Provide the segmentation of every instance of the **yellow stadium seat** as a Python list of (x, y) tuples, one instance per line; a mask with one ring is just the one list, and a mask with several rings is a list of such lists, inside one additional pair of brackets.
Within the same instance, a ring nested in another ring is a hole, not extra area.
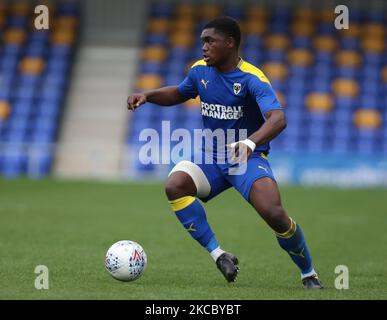
[(266, 20), (266, 19), (268, 16), (268, 12), (266, 9), (266, 8), (259, 6), (251, 6), (246, 9), (246, 17), (251, 20), (255, 20), (257, 21), (262, 20)]
[(384, 38), (386, 35), (386, 30), (385, 26), (381, 23), (367, 23), (369, 24), (362, 25), (361, 32), (362, 36), (365, 37), (380, 38)]
[(382, 123), (382, 118), (380, 114), (377, 110), (371, 109), (359, 109), (354, 113), (353, 118), (353, 122), (357, 128), (366, 129), (376, 129), (380, 127)]
[(147, 27), (149, 32), (154, 33), (167, 33), (169, 30), (170, 26), (170, 22), (168, 19), (162, 18), (154, 18), (149, 21)]
[(316, 15), (316, 11), (310, 8), (302, 7), (296, 9), (293, 16), (294, 16), (293, 21), (298, 21), (311, 22), (315, 19)]
[(10, 11), (13, 15), (22, 16), (26, 16), (33, 12), (32, 4), (31, 1), (16, 1), (18, 2), (14, 2), (11, 6)]
[(279, 34), (274, 34), (267, 37), (266, 36), (265, 43), (266, 47), (270, 50), (285, 50), (289, 45), (289, 39), (285, 35)]
[(384, 66), (381, 72), (381, 76), (384, 82), (387, 83), (387, 65), (385, 66)]
[(194, 5), (186, 4), (181, 4), (176, 7), (175, 14), (177, 18), (191, 18), (195, 17), (196, 11), (196, 9)]
[(179, 47), (187, 48), (191, 47), (194, 41), (193, 38), (192, 34), (188, 34), (185, 32), (175, 32), (177, 33), (173, 33), (170, 37), (170, 42), (172, 46)]
[(362, 62), (362, 58), (360, 54), (355, 51), (347, 50), (342, 50), (344, 51), (339, 51), (336, 55), (335, 60), (337, 65), (347, 67), (359, 67), (359, 66)]
[(331, 23), (333, 24), (336, 18), (335, 11), (334, 13), (334, 8), (325, 8), (327, 9), (318, 10), (317, 13), (317, 17), (318, 21), (325, 23)]
[(266, 74), (269, 79), (282, 80), (286, 78), (287, 76), (287, 70), (288, 72), (286, 65), (280, 62), (267, 62), (267, 63), (263, 65), (263, 70), (264, 74)]
[(3, 28), (6, 22), (6, 18), (4, 14), (3, 16), (3, 14), (0, 10), (0, 28)]
[(27, 57), (22, 60), (21, 61), (19, 65), (20, 71), (23, 74), (36, 74), (34, 75), (40, 74), (44, 71), (45, 63), (43, 59), (36, 57)]
[(352, 23), (350, 20), (349, 24), (349, 28), (347, 29), (340, 29), (339, 32), (343, 37), (348, 37), (352, 38), (355, 37), (355, 38), (360, 36), (361, 28), (360, 24)]
[(206, 20), (210, 20), (220, 15), (220, 9), (217, 5), (211, 4), (208, 4), (200, 6), (197, 9), (197, 17), (199, 17), (202, 19)]
[(321, 92), (312, 92), (305, 97), (305, 104), (307, 108), (310, 112), (329, 112), (332, 110), (334, 103), (333, 105), (333, 100), (330, 94)]
[(335, 95), (338, 96), (354, 97), (358, 95), (359, 91), (359, 85), (355, 80), (351, 79), (342, 78), (338, 78), (332, 82), (332, 89)]
[(383, 53), (385, 49), (385, 45), (384, 38), (374, 37), (365, 37), (361, 42), (361, 46), (364, 51), (370, 53), (375, 53), (379, 54)]
[(24, 43), (27, 37), (26, 32), (22, 29), (12, 28), (14, 29), (9, 29), (5, 31), (4, 36), (4, 42), (8, 44), (20, 44)]
[(187, 100), (183, 105), (188, 108), (196, 109), (200, 108), (201, 104), (199, 96), (195, 97), (197, 98)]
[(326, 36), (320, 36), (316, 37), (313, 41), (314, 48), (318, 51), (323, 51), (332, 52), (336, 50), (337, 46), (337, 42), (335, 38), (331, 36)]
[(291, 26), (292, 33), (297, 36), (300, 36), (309, 37), (313, 34), (315, 29), (313, 23), (307, 21), (299, 20), (300, 21), (295, 21)]
[(302, 66), (306, 66), (310, 65), (313, 61), (313, 57), (310, 51), (306, 49), (293, 49), (289, 51), (288, 55), (288, 59), (290, 63), (290, 64)]
[(172, 21), (171, 32), (175, 32), (184, 33), (184, 32), (193, 34), (196, 26), (194, 20), (188, 19), (177, 19), (177, 20)]
[(0, 120), (5, 120), (9, 117), (11, 110), (10, 105), (8, 101), (0, 101)]
[(139, 90), (147, 90), (156, 89), (160, 87), (161, 87), (163, 82), (161, 77), (159, 75), (155, 74), (144, 74), (142, 75), (141, 75), (137, 78), (136, 85)]
[(168, 54), (166, 49), (162, 46), (151, 46), (143, 49), (142, 56), (144, 60), (149, 61), (153, 61), (160, 62), (164, 61), (167, 57)]
[(56, 31), (51, 35), (51, 42), (56, 45), (72, 45), (75, 41), (75, 34), (73, 31), (65, 30), (62, 31), (60, 30)]
[(267, 27), (266, 22), (263, 20), (247, 20), (247, 21), (240, 23), (241, 30), (243, 34), (252, 34), (260, 36), (261, 35), (266, 31)]
[(76, 30), (79, 24), (79, 20), (76, 17), (70, 16), (61, 16), (57, 18), (56, 18), (54, 22), (53, 23), (55, 30), (67, 31), (71, 31)]

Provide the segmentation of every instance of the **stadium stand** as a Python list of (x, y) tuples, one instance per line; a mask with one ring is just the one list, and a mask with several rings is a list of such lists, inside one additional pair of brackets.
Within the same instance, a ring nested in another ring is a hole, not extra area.
[[(272, 144), (275, 149), (291, 153), (302, 151), (312, 153), (387, 154), (387, 57), (385, 53), (386, 17), (384, 12), (371, 7), (366, 10), (351, 9), (351, 23), (349, 29), (338, 30), (334, 28), (335, 11), (303, 8), (269, 7), (234, 5), (201, 5), (165, 3), (155, 3), (150, 6), (149, 17), (144, 36), (142, 58), (138, 76), (137, 89), (144, 90), (166, 85), (180, 84), (192, 62), (202, 57), (199, 35), (206, 21), (217, 15), (230, 15), (240, 22), (243, 34), (241, 53), (243, 59), (258, 66), (266, 73), (284, 106), (287, 115), (288, 127)], [(178, 127), (193, 129), (200, 128), (199, 102), (192, 100), (182, 106), (162, 108), (149, 104), (139, 109), (132, 117), (127, 136), (127, 144), (135, 148), (144, 143), (137, 138), (143, 128), (161, 129), (161, 121), (171, 120), (171, 130)], [(142, 164), (138, 161), (136, 169), (143, 172), (155, 170), (155, 166)]]
[(33, 3), (29, 1), (1, 1), (0, 7), (0, 174), (7, 177), (12, 177), (27, 174), (31, 176), (43, 176), (49, 173), (53, 159), (53, 144), (56, 140), (66, 93), (76, 42), (80, 11), (77, 1), (64, 1), (50, 4), (50, 30), (37, 30), (34, 25), (35, 17)]

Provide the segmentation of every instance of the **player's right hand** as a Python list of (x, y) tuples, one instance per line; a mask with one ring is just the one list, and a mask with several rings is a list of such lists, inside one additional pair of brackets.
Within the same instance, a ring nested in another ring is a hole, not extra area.
[(141, 93), (135, 93), (131, 95), (130, 95), (127, 100), (127, 105), (128, 109), (133, 111), (143, 104), (146, 103), (146, 99), (147, 101), (145, 94)]

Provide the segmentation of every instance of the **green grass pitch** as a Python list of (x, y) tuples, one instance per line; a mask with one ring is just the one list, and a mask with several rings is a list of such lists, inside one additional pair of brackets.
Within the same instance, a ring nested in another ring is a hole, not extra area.
[[(298, 270), (287, 255), (278, 245), (273, 233), (236, 191), (229, 190), (205, 205), (209, 220), (223, 248), (234, 253), (239, 257), (241, 270), (236, 283), (228, 284), (217, 269), (209, 254), (190, 238), (174, 216), (165, 198), (162, 184), (108, 183), (44, 180), (40, 181), (18, 180), (0, 180), (0, 299), (250, 299), (387, 299), (387, 210), (386, 189), (358, 189), (354, 190), (298, 187), (281, 187), (283, 204), (287, 211), (303, 228), (315, 266), (327, 289), (317, 292), (306, 292), (301, 286)], [(111, 277), (104, 268), (104, 255), (109, 246), (115, 242), (124, 238), (139, 242), (144, 248), (148, 256), (148, 267), (144, 275), (137, 281), (130, 283), (119, 282)], [(35, 275), (34, 270), (36, 265), (46, 265), (49, 269), (49, 290), (38, 290), (34, 288)], [(336, 275), (334, 271), (337, 265), (346, 265), (349, 269), (349, 290), (337, 290), (334, 285)]]

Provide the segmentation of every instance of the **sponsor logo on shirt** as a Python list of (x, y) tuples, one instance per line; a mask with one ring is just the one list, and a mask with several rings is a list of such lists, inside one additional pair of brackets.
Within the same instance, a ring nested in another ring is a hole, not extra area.
[(243, 106), (226, 106), (218, 104), (211, 104), (203, 102), (201, 102), (201, 105), (202, 115), (205, 116), (217, 119), (232, 120), (237, 120), (243, 117)]

